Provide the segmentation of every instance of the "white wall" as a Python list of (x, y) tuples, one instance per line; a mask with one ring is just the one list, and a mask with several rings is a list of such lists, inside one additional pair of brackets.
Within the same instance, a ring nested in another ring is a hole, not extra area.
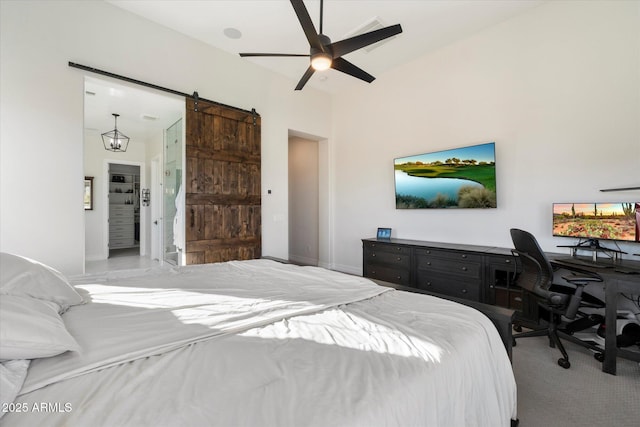
[[(100, 1), (1, 1), (0, 14), (0, 250), (20, 253), (46, 262), (68, 273), (80, 273), (83, 267), (84, 239), (82, 124), (84, 72), (66, 66), (69, 60), (190, 93), (196, 90), (204, 97), (246, 109), (256, 108), (262, 117), (263, 254), (285, 258), (288, 253), (288, 224), (287, 157), (289, 129), (329, 138), (319, 147), (330, 161), (320, 169), (328, 174), (327, 221), (321, 219), (321, 264), (356, 273), (361, 271), (361, 238), (373, 236), (378, 226), (391, 226), (397, 237), (511, 247), (507, 228), (520, 227), (535, 233), (546, 251), (568, 241), (551, 237), (550, 204), (555, 201), (610, 201), (640, 198), (639, 192), (601, 193), (598, 189), (638, 184), (640, 165), (640, 16), (639, 2), (553, 1), (381, 76), (371, 85), (357, 85), (352, 91), (332, 97), (309, 88), (294, 93), (294, 82), (281, 78), (244, 60), (209, 47)], [(395, 211), (392, 162), (395, 157), (489, 141), (497, 142), (498, 209), (455, 211)], [(324, 260), (325, 234), (333, 237), (331, 258)], [(106, 23), (118, 22), (118, 32), (105, 32)], [(640, 253), (637, 245), (622, 246)]]
[[(601, 193), (599, 189), (640, 185), (640, 2), (552, 1), (512, 19), (379, 77), (373, 84), (333, 97), (335, 269), (361, 273), (362, 253), (360, 238), (373, 237), (378, 226), (393, 227), (393, 237), (511, 247), (509, 228), (518, 226), (535, 234), (546, 251), (561, 251), (555, 245), (575, 243), (573, 239), (551, 237), (551, 206), (552, 202), (639, 201), (640, 191)], [(395, 210), (393, 158), (491, 141), (496, 141), (498, 209), (482, 210)], [(636, 244), (622, 247), (639, 254), (640, 247)]]
[[(84, 267), (83, 150), (83, 92), (85, 72), (68, 67), (69, 61), (101, 69), (188, 93), (197, 90), (202, 97), (249, 110), (254, 107), (262, 115), (263, 254), (286, 258), (288, 252), (287, 193), (287, 167), (288, 129), (295, 129), (317, 135), (331, 135), (330, 96), (309, 88), (294, 93), (295, 82), (280, 77), (231, 54), (227, 54), (99, 1), (1, 1), (0, 6), (0, 167), (0, 250), (29, 256), (51, 265), (68, 274), (82, 273)], [(114, 23), (118, 22), (118, 31), (104, 31)], [(266, 195), (266, 188), (272, 189), (272, 195)]]

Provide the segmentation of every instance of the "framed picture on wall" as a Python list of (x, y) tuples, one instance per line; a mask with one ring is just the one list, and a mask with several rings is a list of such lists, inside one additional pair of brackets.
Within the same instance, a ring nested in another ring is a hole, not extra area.
[(432, 152), (394, 159), (394, 169), (396, 204), (396, 209), (473, 208), (497, 208), (495, 142), (481, 144)]
[(84, 210), (93, 210), (93, 177), (86, 177), (85, 175), (84, 182)]
[(391, 238), (391, 228), (378, 228), (377, 233), (377, 239), (380, 239), (387, 240)]

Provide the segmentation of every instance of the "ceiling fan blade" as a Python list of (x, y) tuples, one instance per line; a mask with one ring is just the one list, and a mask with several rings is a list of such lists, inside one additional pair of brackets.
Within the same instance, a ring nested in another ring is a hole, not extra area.
[(273, 53), (240, 53), (239, 55), (242, 57), (308, 57), (311, 55), (307, 54), (295, 54)]
[(342, 72), (362, 80), (366, 82), (371, 83), (376, 78), (369, 74), (360, 68), (351, 63), (343, 58), (335, 58), (332, 63), (331, 68)]
[(296, 90), (301, 90), (314, 73), (315, 71), (310, 65), (298, 83), (295, 89)]
[(386, 27), (363, 34), (339, 41), (331, 44), (330, 47), (334, 57), (336, 58), (377, 42), (396, 35), (402, 32), (401, 24), (397, 24), (395, 25)]
[(308, 12), (304, 4), (303, 0), (290, 0), (296, 14), (304, 32), (309, 43), (310, 47), (324, 51), (324, 48), (321, 42), (317, 32)]

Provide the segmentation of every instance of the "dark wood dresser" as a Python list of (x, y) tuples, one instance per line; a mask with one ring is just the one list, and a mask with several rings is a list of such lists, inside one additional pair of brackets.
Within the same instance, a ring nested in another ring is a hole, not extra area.
[(534, 320), (537, 315), (536, 303), (532, 298), (528, 298), (519, 287), (513, 285), (518, 271), (518, 264), (508, 248), (399, 239), (380, 240), (373, 238), (363, 239), (363, 276), (397, 284), (409, 288), (517, 310), (520, 318)]

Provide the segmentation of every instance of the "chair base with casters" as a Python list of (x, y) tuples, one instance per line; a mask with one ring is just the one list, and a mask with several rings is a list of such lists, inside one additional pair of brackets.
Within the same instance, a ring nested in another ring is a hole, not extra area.
[[(567, 369), (571, 366), (568, 355), (561, 339), (563, 339), (589, 349), (595, 352), (594, 356), (597, 360), (602, 361), (604, 356), (602, 352), (604, 350), (597, 345), (580, 339), (573, 336), (573, 333), (588, 329), (603, 322), (604, 318), (599, 315), (592, 315), (586, 316), (566, 324), (562, 324), (562, 313), (556, 310), (551, 310), (550, 314), (550, 318), (547, 326), (516, 334), (513, 335), (512, 346), (516, 347), (516, 339), (521, 338), (543, 336), (547, 336), (549, 340), (549, 346), (553, 348), (557, 347), (562, 356), (557, 362), (559, 366)], [(517, 325), (513, 328), (517, 330), (523, 330)]]

